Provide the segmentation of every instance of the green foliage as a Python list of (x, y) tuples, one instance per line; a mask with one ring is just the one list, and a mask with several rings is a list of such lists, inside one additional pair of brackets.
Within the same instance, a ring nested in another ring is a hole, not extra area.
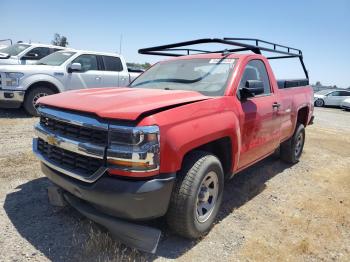
[(127, 67), (129, 68), (138, 69), (147, 70), (150, 66), (151, 68), (151, 64), (147, 62), (146, 62), (142, 64), (140, 63), (127, 63)]
[(59, 35), (61, 34), (55, 33), (54, 38), (54, 40), (52, 40), (52, 44), (58, 46), (66, 47), (69, 44), (67, 40), (67, 37), (63, 36)]

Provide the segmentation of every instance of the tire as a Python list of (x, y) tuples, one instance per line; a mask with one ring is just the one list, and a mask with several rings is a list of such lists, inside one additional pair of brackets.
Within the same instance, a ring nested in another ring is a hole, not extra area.
[(316, 100), (314, 104), (316, 107), (323, 107), (325, 104), (324, 100), (319, 98), (319, 99)]
[(32, 89), (26, 94), (23, 105), (24, 108), (27, 113), (33, 116), (39, 116), (39, 115), (36, 108), (34, 104), (35, 104), (38, 99), (39, 98), (45, 96), (54, 94), (54, 93), (50, 88), (44, 87), (36, 87)]
[(305, 129), (303, 124), (297, 123), (297, 125), (294, 133), (292, 137), (286, 141), (281, 144), (280, 149), (280, 156), (283, 161), (292, 164), (294, 164), (298, 162), (303, 150), (304, 145), (305, 141)]
[(224, 175), (221, 163), (217, 157), (209, 153), (201, 151), (195, 151), (186, 158), (183, 167), (178, 173), (176, 183), (173, 190), (166, 218), (169, 226), (172, 231), (181, 236), (192, 239), (198, 238), (209, 232), (217, 216), (222, 200), (224, 185)]

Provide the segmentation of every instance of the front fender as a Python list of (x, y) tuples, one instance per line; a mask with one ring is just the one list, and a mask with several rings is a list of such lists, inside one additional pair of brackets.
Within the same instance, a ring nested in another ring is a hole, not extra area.
[(59, 80), (52, 76), (44, 74), (37, 74), (27, 77), (22, 81), (21, 86), (23, 89), (27, 89), (32, 85), (38, 82), (49, 82), (56, 86), (59, 90), (59, 92), (61, 92), (65, 91), (64, 85)]
[(208, 143), (226, 137), (230, 137), (233, 160), (232, 170), (236, 169), (239, 157), (241, 136), (240, 133), (239, 122), (234, 110), (225, 102), (225, 98), (207, 100), (186, 105), (162, 112), (143, 120), (140, 125), (158, 124), (160, 127), (161, 152), (160, 154), (161, 158), (160, 173), (175, 172), (181, 169), (183, 158), (190, 151)]

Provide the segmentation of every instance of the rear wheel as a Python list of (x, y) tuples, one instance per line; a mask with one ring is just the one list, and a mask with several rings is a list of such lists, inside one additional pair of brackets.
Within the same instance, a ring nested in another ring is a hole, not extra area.
[(316, 107), (323, 107), (324, 105), (325, 104), (323, 99), (317, 99), (314, 104), (315, 104)]
[(299, 159), (302, 153), (305, 141), (305, 129), (303, 124), (297, 123), (297, 126), (293, 135), (291, 138), (281, 144), (280, 149), (280, 156), (283, 161), (293, 164), (299, 161)]
[(183, 168), (178, 174), (176, 184), (173, 191), (167, 215), (167, 221), (171, 229), (178, 234), (187, 238), (198, 238), (208, 233), (212, 226), (218, 213), (222, 199), (224, 184), (224, 176), (222, 166), (218, 158), (215, 156), (205, 152), (198, 151), (193, 153), (186, 158)]
[(50, 88), (44, 87), (35, 87), (28, 92), (25, 97), (23, 106), (27, 113), (34, 116), (38, 116), (37, 107), (36, 103), (39, 98), (45, 96), (54, 94), (54, 93)]

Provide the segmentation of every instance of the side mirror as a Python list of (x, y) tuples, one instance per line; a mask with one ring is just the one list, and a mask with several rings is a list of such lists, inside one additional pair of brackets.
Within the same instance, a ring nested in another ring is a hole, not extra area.
[(38, 60), (39, 58), (39, 54), (34, 52), (30, 52), (28, 53), (21, 58), (23, 60)]
[(75, 63), (71, 64), (68, 68), (68, 73), (76, 72), (80, 72), (82, 69), (82, 67), (80, 63)]
[(244, 88), (240, 89), (240, 92), (241, 98), (245, 99), (247, 98), (256, 96), (264, 93), (264, 85), (262, 81), (258, 80), (247, 80)]

